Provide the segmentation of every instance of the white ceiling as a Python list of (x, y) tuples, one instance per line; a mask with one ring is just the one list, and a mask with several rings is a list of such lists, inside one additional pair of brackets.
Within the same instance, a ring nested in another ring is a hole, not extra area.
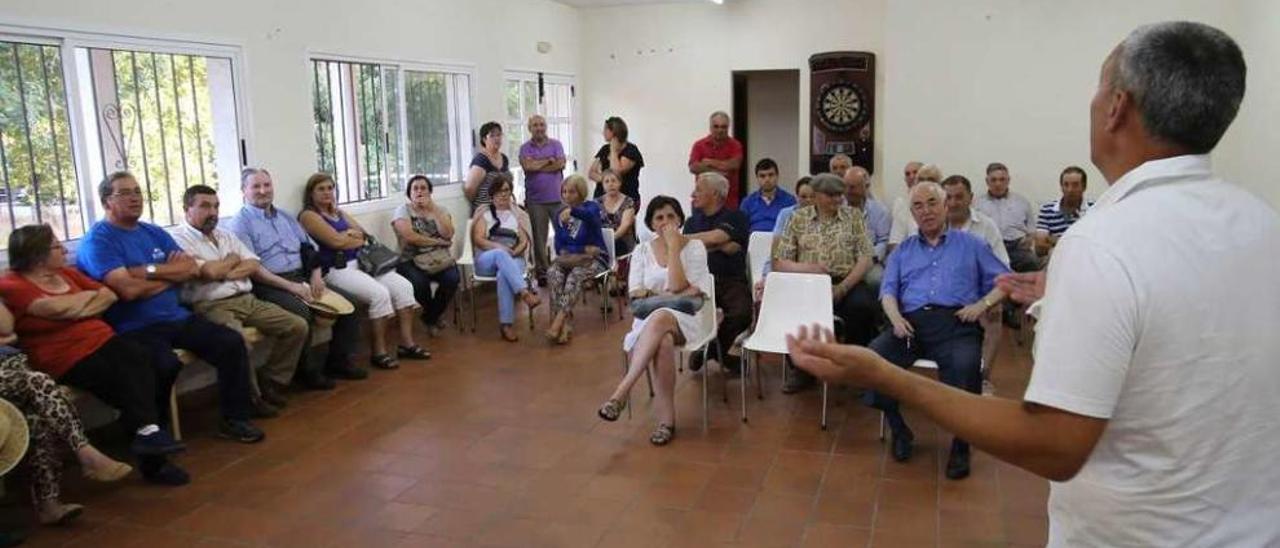
[(710, 0), (554, 0), (560, 3), (572, 6), (583, 8), (629, 5), (660, 4), (687, 3), (708, 3)]

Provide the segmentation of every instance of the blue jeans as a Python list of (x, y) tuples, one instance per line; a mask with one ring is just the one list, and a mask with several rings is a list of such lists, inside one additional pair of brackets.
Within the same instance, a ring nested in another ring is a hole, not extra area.
[(526, 268), (525, 261), (521, 258), (512, 257), (505, 249), (492, 249), (483, 252), (475, 258), (476, 274), (483, 276), (497, 276), (497, 290), (500, 324), (509, 325), (514, 323), (515, 315), (515, 296), (528, 288), (524, 277)]

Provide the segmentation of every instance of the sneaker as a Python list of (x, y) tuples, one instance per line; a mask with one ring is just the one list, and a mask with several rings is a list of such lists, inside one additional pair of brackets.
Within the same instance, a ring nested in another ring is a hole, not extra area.
[(166, 461), (154, 468), (147, 467), (143, 467), (142, 476), (146, 481), (154, 484), (170, 486), (180, 486), (190, 483), (190, 476), (186, 471), (171, 462)]
[(327, 366), (324, 373), (329, 377), (337, 379), (352, 380), (362, 380), (368, 377), (367, 371), (349, 364), (345, 364), (341, 366)]
[(254, 418), (274, 418), (280, 415), (280, 409), (258, 397), (253, 397), (250, 402), (251, 410), (251, 416)]
[(265, 438), (265, 433), (247, 420), (224, 419), (219, 423), (218, 432), (221, 437), (248, 444), (257, 443), (261, 441)]
[(183, 443), (173, 439), (169, 433), (163, 429), (147, 435), (136, 434), (130, 446), (131, 452), (136, 455), (166, 455), (185, 451), (186, 447)]
[(333, 390), (336, 386), (335, 381), (318, 371), (309, 371), (307, 372), (300, 372), (295, 379), (295, 383), (303, 389), (320, 391), (325, 390)]

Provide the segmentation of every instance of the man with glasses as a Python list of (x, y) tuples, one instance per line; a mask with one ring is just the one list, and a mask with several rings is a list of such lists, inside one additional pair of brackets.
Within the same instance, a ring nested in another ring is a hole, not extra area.
[(724, 206), (736, 210), (739, 203), (739, 172), (744, 156), (744, 147), (740, 142), (729, 135), (730, 123), (730, 116), (720, 110), (710, 115), (710, 131), (709, 135), (695, 142), (692, 147), (688, 164), (689, 170), (695, 177), (703, 173), (714, 172), (723, 176), (730, 183)]
[[(151, 349), (158, 379), (157, 386), (171, 386), (182, 365), (172, 350), (177, 348), (189, 351), (216, 368), (222, 417), (218, 427), (219, 436), (244, 443), (255, 443), (264, 439), (264, 433), (250, 422), (250, 365), (244, 340), (238, 332), (195, 315), (179, 304), (179, 286), (197, 276), (199, 271), (196, 261), (184, 252), (165, 230), (156, 225), (140, 221), (145, 195), (132, 173), (122, 171), (109, 174), (99, 185), (99, 195), (107, 216), (90, 227), (77, 251), (78, 267), (91, 277), (104, 283), (120, 297), (104, 314), (104, 319), (121, 334), (131, 337)], [(167, 404), (167, 394), (158, 395)]]

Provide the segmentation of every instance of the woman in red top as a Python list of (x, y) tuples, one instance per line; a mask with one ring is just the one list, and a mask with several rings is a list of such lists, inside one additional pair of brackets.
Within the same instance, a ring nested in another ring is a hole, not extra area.
[(146, 479), (155, 483), (179, 485), (189, 482), (186, 472), (169, 462), (165, 456), (186, 448), (158, 426), (158, 409), (167, 404), (171, 379), (159, 379), (151, 363), (151, 352), (138, 342), (119, 336), (99, 316), (118, 298), (111, 290), (66, 265), (67, 252), (48, 225), (29, 225), (17, 229), (9, 236), (9, 261), (11, 272), (0, 278), (0, 296), (12, 311), (20, 346), (29, 356), (35, 368), (48, 374), (60, 383), (86, 390), (121, 412), (120, 420), (127, 432), (134, 432), (131, 449), (139, 457), (140, 469)]

